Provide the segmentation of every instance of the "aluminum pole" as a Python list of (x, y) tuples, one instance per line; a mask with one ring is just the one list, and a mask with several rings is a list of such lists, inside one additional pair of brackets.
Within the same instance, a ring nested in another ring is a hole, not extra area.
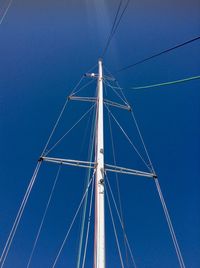
[(105, 227), (104, 204), (104, 134), (103, 111), (103, 78), (102, 61), (103, 60), (99, 59), (98, 64), (99, 67), (98, 80), (97, 107), (96, 121), (96, 161), (97, 165), (96, 169), (95, 188), (95, 228), (94, 249), (94, 268), (105, 268)]

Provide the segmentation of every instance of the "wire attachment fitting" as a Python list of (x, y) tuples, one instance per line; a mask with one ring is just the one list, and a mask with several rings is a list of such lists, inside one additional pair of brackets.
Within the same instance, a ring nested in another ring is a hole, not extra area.
[(42, 162), (43, 161), (43, 157), (41, 156), (38, 160), (38, 162)]
[(92, 73), (85, 73), (84, 76), (90, 78), (98, 78), (98, 74)]

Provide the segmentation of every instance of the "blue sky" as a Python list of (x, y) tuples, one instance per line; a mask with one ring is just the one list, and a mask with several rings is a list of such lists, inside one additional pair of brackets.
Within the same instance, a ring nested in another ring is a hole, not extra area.
[[(32, 173), (52, 127), (66, 98), (83, 73), (96, 63), (102, 51), (109, 33), (117, 6), (116, 1), (99, 1), (95, 0), (75, 1), (22, 1), (14, 1), (4, 21), (0, 26), (0, 120), (1, 124), (0, 141), (1, 150), (0, 159), (0, 252), (2, 250)], [(195, 268), (200, 266), (200, 199), (199, 164), (200, 142), (199, 111), (200, 85), (199, 80), (183, 84), (157, 89), (130, 91), (128, 87), (178, 79), (200, 74), (199, 54), (200, 42), (194, 43), (129, 70), (115, 75), (133, 107), (161, 185), (171, 216), (186, 266)], [(200, 30), (199, 13), (200, 6), (198, 0), (184, 1), (172, 0), (164, 2), (143, 0), (145, 1), (132, 1), (112, 42), (104, 61), (106, 67), (112, 72), (162, 50), (199, 35)], [(126, 228), (138, 267), (159, 268), (179, 267), (159, 200), (153, 182), (142, 178), (123, 176), (120, 181), (122, 199)], [(50, 267), (62, 240), (83, 192), (85, 176), (85, 171), (67, 167), (61, 169), (61, 175), (45, 223), (31, 267)], [(6, 262), (5, 268), (25, 268), (57, 168), (56, 166), (44, 164), (32, 193)], [(85, 159), (88, 145), (86, 119), (59, 148), (56, 153), (66, 157)], [(113, 125), (115, 142), (117, 147), (117, 162), (130, 167), (142, 167), (117, 128)], [(59, 261), (58, 267), (75, 267), (81, 218), (79, 217), (74, 229)], [(54, 139), (63, 134), (89, 105), (72, 102), (69, 106)], [(107, 267), (120, 267), (108, 212), (107, 213)], [(132, 138), (137, 138), (130, 116), (115, 110), (115, 114)], [(106, 131), (106, 161), (111, 161), (109, 134)], [(92, 231), (88, 254), (87, 267), (91, 267), (92, 259)], [(95, 84), (88, 90), (95, 93)], [(110, 176), (115, 191), (114, 176)], [(85, 144), (81, 144), (85, 134)]]

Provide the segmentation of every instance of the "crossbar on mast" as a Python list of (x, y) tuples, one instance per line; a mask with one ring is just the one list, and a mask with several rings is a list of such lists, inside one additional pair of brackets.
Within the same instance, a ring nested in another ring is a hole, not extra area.
[(92, 102), (96, 102), (96, 98), (91, 97), (87, 97), (73, 96), (72, 96), (67, 97), (71, 100), (79, 101)]
[[(67, 159), (59, 158), (45, 157), (41, 157), (40, 160), (47, 162), (72, 166), (82, 167), (85, 168), (94, 169), (97, 167), (97, 163), (95, 162), (86, 161), (78, 160)], [(157, 178), (157, 177), (154, 173), (150, 173), (124, 167), (107, 164), (104, 164), (105, 168), (104, 171), (114, 172), (124, 174), (139, 176), (151, 178)]]
[(59, 158), (43, 157), (39, 158), (43, 161), (59, 164), (74, 166), (88, 168), (95, 168), (96, 164), (95, 162), (83, 161), (79, 160), (75, 160)]
[(104, 104), (105, 104), (119, 108), (126, 110), (131, 111), (131, 107), (127, 105), (123, 105), (106, 99), (104, 99)]
[(117, 166), (113, 165), (105, 164), (105, 171), (107, 171), (119, 173), (132, 175), (145, 177), (152, 178), (156, 178), (156, 175), (152, 173), (140, 171), (133, 169)]

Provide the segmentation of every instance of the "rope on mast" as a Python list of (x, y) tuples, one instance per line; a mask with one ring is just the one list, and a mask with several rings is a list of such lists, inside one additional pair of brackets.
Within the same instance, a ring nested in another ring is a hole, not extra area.
[(116, 23), (118, 16), (122, 5), (122, 1), (124, 0), (120, 0), (120, 2), (119, 2), (117, 10), (115, 16), (113, 24), (109, 35), (105, 46), (102, 54), (102, 58), (103, 58), (107, 50), (113, 35), (113, 33)]
[(132, 87), (130, 88), (134, 90), (145, 89), (159, 87), (172, 85), (181, 83), (188, 82), (194, 80), (200, 79), (200, 75), (196, 76), (195, 76), (182, 79), (166, 82), (154, 84), (144, 86), (140, 86)]
[(121, 8), (122, 2), (124, 0), (120, 0), (117, 10), (116, 14), (115, 15), (114, 21), (109, 35), (107, 42), (102, 54), (102, 58), (103, 58), (108, 48), (110, 42), (112, 38), (112, 36), (116, 23), (119, 13), (119, 12)]
[(3, 267), (10, 249), (12, 242), (14, 238), (19, 224), (25, 208), (30, 195), (31, 191), (33, 187), (37, 176), (42, 162), (40, 161), (39, 160), (35, 169), (32, 177), (29, 184), (23, 199), (19, 209), (13, 225), (7, 240), (3, 250), (2, 254), (0, 258), (0, 268), (2, 268)]
[(52, 267), (53, 268), (55, 268), (56, 265), (62, 251), (64, 247), (71, 230), (73, 226), (79, 212), (88, 191), (92, 181), (94, 180), (95, 170), (94, 170), (93, 174), (89, 182), (85, 192), (82, 198), (78, 207), (74, 216), (70, 225), (66, 234), (59, 250), (57, 254), (53, 264)]
[[(122, 4), (122, 2), (124, 1), (120, 0), (117, 11), (115, 17), (112, 28), (105, 47), (104, 49), (101, 57), (103, 58), (105, 55), (107, 51), (111, 41), (119, 25), (126, 10), (129, 4), (130, 0), (127, 0), (127, 1), (124, 8), (121, 13), (120, 18), (119, 15)], [(119, 16), (119, 20), (118, 18)]]
[(135, 66), (143, 63), (149, 60), (159, 56), (170, 52), (174, 50), (179, 48), (196, 41), (200, 39), (200, 36), (198, 36), (194, 38), (187, 41), (174, 46), (168, 49), (162, 51), (151, 56), (137, 62), (124, 67), (115, 72), (116, 73), (118, 73), (131, 68), (135, 67)]
[(55, 177), (54, 182), (52, 186), (48, 200), (42, 217), (40, 225), (38, 229), (37, 233), (32, 249), (31, 254), (30, 254), (27, 266), (27, 268), (29, 268), (32, 260), (32, 258), (34, 254), (41, 231), (43, 227), (44, 222), (46, 217), (47, 211), (48, 211), (51, 200), (54, 193), (55, 188), (60, 174), (61, 166), (62, 165), (59, 165), (58, 170)]
[(173, 242), (177, 256), (179, 262), (180, 268), (185, 268), (184, 260), (183, 259), (179, 245), (176, 237), (175, 233), (170, 216), (164, 199), (160, 186), (158, 179), (156, 177), (155, 182), (156, 186), (160, 199), (163, 209), (167, 222), (170, 232)]

